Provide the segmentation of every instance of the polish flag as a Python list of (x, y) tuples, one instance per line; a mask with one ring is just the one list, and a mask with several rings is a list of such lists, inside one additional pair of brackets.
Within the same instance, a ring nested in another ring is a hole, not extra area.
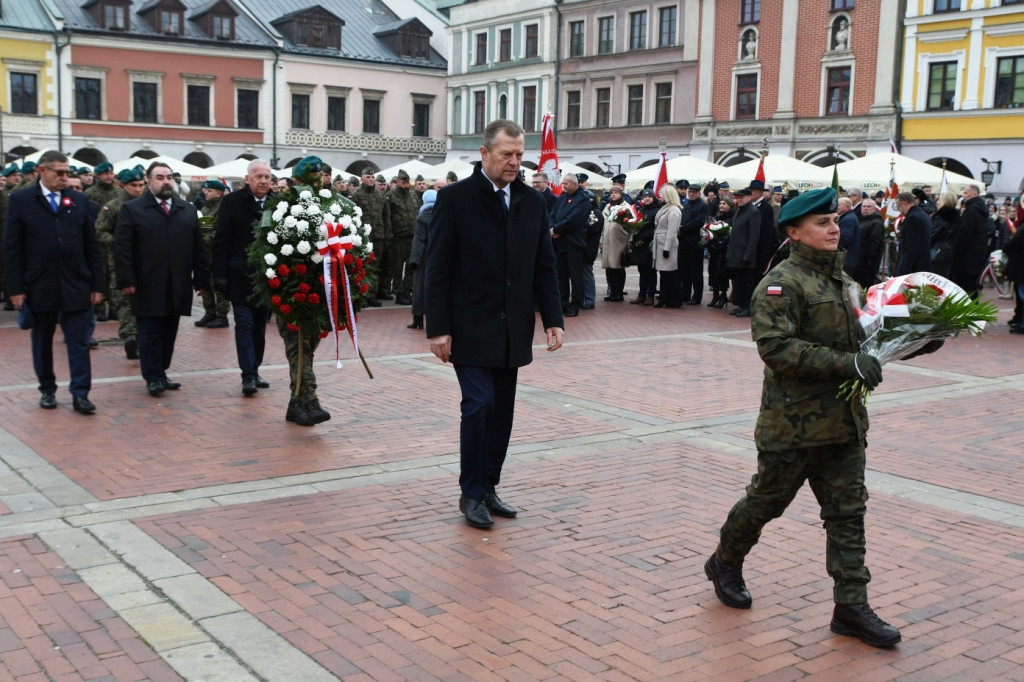
[(667, 152), (662, 151), (656, 181), (654, 188), (656, 196), (657, 196), (663, 186), (668, 183), (667, 166)]
[(763, 187), (766, 183), (766, 178), (763, 165), (764, 165), (764, 156), (761, 156), (754, 180), (757, 181), (761, 181)]
[(560, 195), (562, 191), (561, 180), (561, 171), (559, 165), (553, 129), (553, 114), (545, 113), (542, 119), (542, 145), (539, 166), (538, 170), (547, 174), (552, 192), (556, 195)]

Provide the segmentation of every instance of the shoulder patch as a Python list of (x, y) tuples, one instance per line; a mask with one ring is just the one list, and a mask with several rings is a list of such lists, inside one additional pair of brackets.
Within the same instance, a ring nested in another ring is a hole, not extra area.
[(766, 295), (782, 295), (782, 287), (783, 286), (779, 285), (766, 286)]

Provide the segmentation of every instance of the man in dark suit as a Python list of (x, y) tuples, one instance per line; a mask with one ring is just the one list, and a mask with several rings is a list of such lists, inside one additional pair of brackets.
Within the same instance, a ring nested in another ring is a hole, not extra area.
[(58, 151), (47, 151), (41, 156), (38, 167), (40, 174), (38, 183), (10, 195), (4, 234), (4, 252), (8, 291), (12, 303), (18, 309), (27, 304), (36, 320), (31, 332), (33, 362), (41, 394), (40, 407), (53, 410), (56, 406), (52, 341), (59, 320), (66, 342), (70, 372), (70, 390), (75, 411), (86, 415), (96, 409), (87, 396), (92, 384), (89, 351), (88, 312), (101, 300), (104, 288), (102, 263), (94, 223), (99, 209), (85, 194), (66, 189), (69, 171), (68, 158)]
[(569, 317), (577, 316), (585, 303), (583, 268), (588, 224), (592, 204), (587, 192), (580, 189), (576, 176), (567, 172), (562, 179), (562, 191), (549, 215), (551, 237), (554, 241), (554, 248), (556, 259), (556, 268), (563, 312)]
[(737, 307), (729, 314), (741, 317), (751, 317), (750, 304), (755, 282), (757, 246), (759, 242), (761, 231), (761, 214), (751, 204), (752, 191), (747, 187), (734, 193), (736, 210), (729, 236), (726, 258), (728, 267), (734, 282), (732, 300)]
[(920, 207), (911, 193), (902, 191), (897, 197), (897, 207), (904, 217), (899, 232), (899, 258), (894, 275), (898, 276), (923, 271), (930, 271), (931, 267), (930, 243), (932, 228), (931, 221), (926, 212)]
[(191, 315), (194, 288), (201, 296), (209, 279), (208, 260), (195, 208), (177, 195), (171, 169), (165, 163), (155, 162), (147, 170), (147, 191), (140, 197), (127, 202), (122, 207), (115, 230), (114, 253), (117, 286), (128, 296), (137, 321), (140, 369), (150, 395), (155, 397), (167, 390), (179, 390), (180, 383), (170, 381), (165, 373), (171, 363), (180, 317)]
[(469, 178), (439, 190), (430, 226), (426, 260), (426, 329), (431, 352), (444, 362), (452, 360), (462, 392), (460, 439), (461, 443), (460, 508), (470, 526), (488, 529), (493, 523), (492, 515), (515, 518), (517, 511), (502, 501), (496, 493), (512, 427), (518, 367), (531, 363), (535, 318), (535, 301), (545, 328), (549, 352), (561, 347), (564, 333), (547, 212), (542, 196), (517, 179), (524, 151), (524, 130), (512, 121), (497, 120), (487, 125), (480, 150), (482, 158)]
[(760, 216), (760, 229), (758, 241), (754, 282), (758, 282), (765, 272), (779, 245), (779, 239), (776, 224), (775, 213), (770, 200), (770, 194), (763, 181), (754, 179), (747, 188), (751, 191), (751, 204)]
[(248, 262), (246, 252), (254, 237), (253, 225), (262, 217), (263, 205), (270, 190), (271, 170), (267, 163), (259, 159), (249, 162), (245, 179), (246, 186), (225, 196), (221, 201), (214, 235), (212, 268), (214, 285), (231, 303), (234, 317), (236, 351), (241, 374), (243, 395), (252, 396), (261, 388), (268, 388), (269, 384), (260, 377), (259, 368), (263, 361), (265, 346), (265, 331), (270, 312), (268, 308), (253, 301), (251, 276), (255, 270)]

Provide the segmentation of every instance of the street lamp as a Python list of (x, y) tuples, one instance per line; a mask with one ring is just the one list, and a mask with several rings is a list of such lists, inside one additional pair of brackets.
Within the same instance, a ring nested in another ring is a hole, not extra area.
[(981, 158), (981, 161), (986, 164), (986, 170), (981, 172), (981, 180), (986, 186), (991, 185), (996, 174), (1001, 174), (1001, 169), (1002, 161), (990, 161), (985, 158)]

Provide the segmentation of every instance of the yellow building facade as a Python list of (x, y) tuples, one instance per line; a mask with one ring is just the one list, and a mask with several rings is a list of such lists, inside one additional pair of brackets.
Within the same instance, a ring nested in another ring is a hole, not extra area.
[(15, 30), (0, 26), (0, 105), (2, 109), (2, 140), (0, 144), (2, 153), (19, 155), (22, 148), (43, 148), (40, 144), (51, 144), (57, 134), (57, 108), (58, 104), (55, 61), (56, 50), (52, 34)]
[(949, 169), (978, 179), (985, 170), (995, 173), (989, 190), (998, 195), (1019, 193), (1024, 172), (1024, 3), (1001, 0), (908, 0), (905, 20), (899, 98), (901, 109), (900, 136), (904, 152), (920, 159), (940, 163), (945, 159)]

